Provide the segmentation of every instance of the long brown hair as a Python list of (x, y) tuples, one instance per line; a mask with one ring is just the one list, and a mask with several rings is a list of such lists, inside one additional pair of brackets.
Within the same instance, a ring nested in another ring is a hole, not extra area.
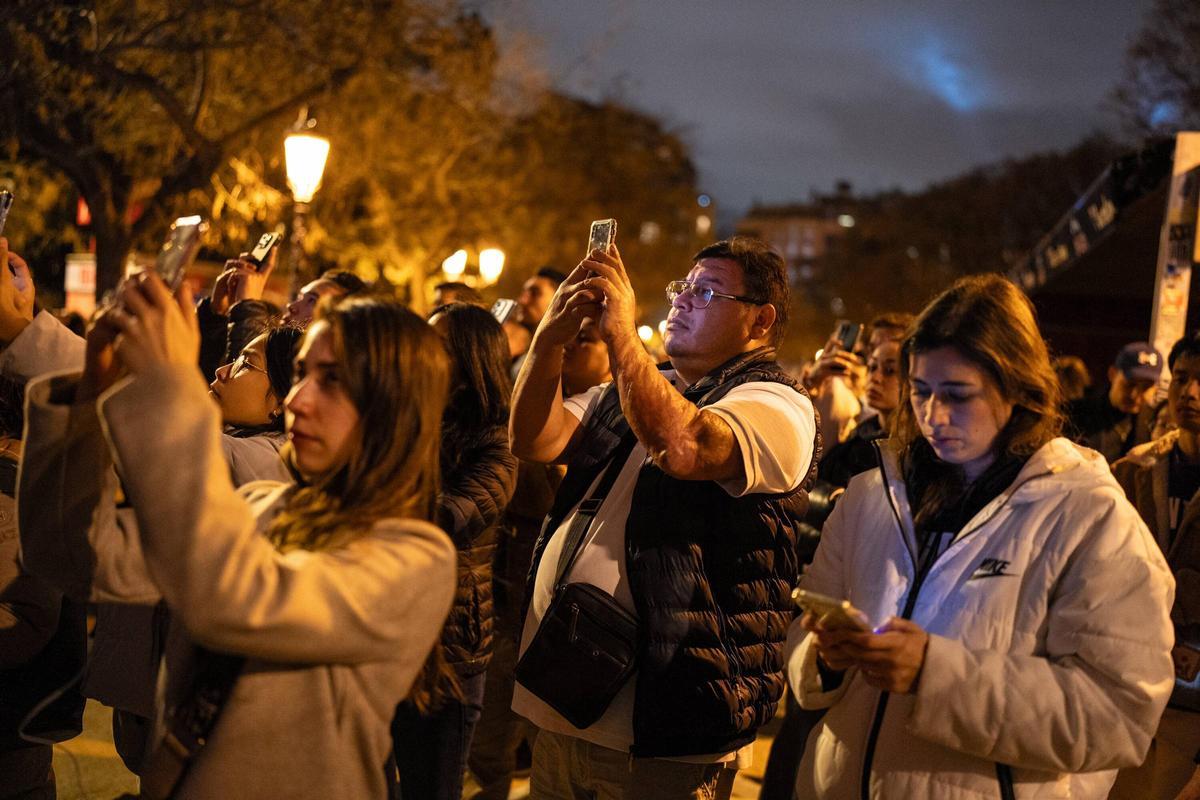
[[(449, 390), (450, 363), (441, 339), (423, 319), (393, 300), (375, 296), (360, 296), (321, 306), (317, 318), (327, 324), (339, 379), (360, 417), (344, 463), (309, 481), (299, 480), (284, 509), (272, 520), (266, 534), (281, 551), (330, 549), (369, 532), (375, 523), (386, 518), (414, 518), (433, 522), (439, 485), (439, 452), (442, 416)], [(438, 644), (414, 686), (411, 698), (420, 706), (428, 703), (445, 668)]]
[(918, 316), (902, 346), (900, 363), (901, 401), (896, 413), (890, 445), (897, 452), (914, 497), (918, 523), (933, 516), (962, 491), (964, 479), (961, 468), (939, 460), (923, 435), (909, 398), (911, 361), (914, 355), (950, 346), (989, 376), (1002, 401), (1013, 404), (1013, 413), (993, 444), (998, 462), (1013, 457), (1026, 458), (1061, 431), (1060, 389), (1046, 345), (1038, 329), (1033, 306), (1023, 292), (1007, 279), (992, 273), (961, 278), (934, 299)]

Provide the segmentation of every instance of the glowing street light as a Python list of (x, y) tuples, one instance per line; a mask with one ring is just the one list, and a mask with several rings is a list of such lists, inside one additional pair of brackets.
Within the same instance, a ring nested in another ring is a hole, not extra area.
[(663, 318), (658, 324), (658, 330), (660, 337), (665, 337), (666, 332), (667, 328), (667, 320)]
[(293, 131), (284, 140), (287, 180), (296, 202), (306, 204), (311, 202), (321, 184), (330, 149), (330, 141), (326, 138), (309, 132)]
[(456, 251), (442, 262), (442, 270), (450, 280), (458, 280), (463, 274), (466, 268), (468, 256), (466, 250), (461, 249)]
[(494, 284), (499, 278), (502, 272), (505, 260), (505, 253), (497, 248), (487, 248), (479, 252), (479, 265), (480, 275), (485, 285)]
[(652, 338), (654, 334), (654, 330), (648, 325), (640, 325), (637, 330), (639, 336), (642, 341), (648, 343)]
[(309, 205), (321, 184), (330, 149), (330, 143), (328, 139), (311, 132), (316, 123), (308, 115), (308, 110), (306, 106), (300, 110), (296, 121), (284, 142), (285, 167), (289, 186), (294, 197), (293, 218), (290, 247), (290, 295), (295, 296), (306, 272), (306, 258), (303, 245), (307, 233), (306, 220)]

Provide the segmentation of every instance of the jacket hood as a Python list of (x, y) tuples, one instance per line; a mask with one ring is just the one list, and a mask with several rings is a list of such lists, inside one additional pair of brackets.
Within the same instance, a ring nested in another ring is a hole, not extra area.
[(1101, 453), (1073, 442), (1063, 437), (1058, 437), (1045, 444), (1034, 453), (1013, 482), (1013, 493), (1010, 499), (1013, 503), (1033, 502), (1068, 489), (1107, 486), (1123, 494), (1111, 471), (1109, 464)]
[[(1015, 503), (1035, 502), (1048, 496), (1073, 488), (1109, 486), (1118, 492), (1122, 492), (1104, 456), (1098, 452), (1075, 443), (1063, 437), (1058, 437), (1046, 443), (1032, 455), (1009, 487), (1000, 496), (1010, 495), (1007, 501)], [(883, 452), (885, 460), (885, 474), (894, 491), (900, 472), (895, 453), (885, 448)]]

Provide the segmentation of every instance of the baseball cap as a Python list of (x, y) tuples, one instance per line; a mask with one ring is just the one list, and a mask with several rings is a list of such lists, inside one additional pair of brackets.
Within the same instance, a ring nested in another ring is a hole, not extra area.
[(1161, 378), (1163, 361), (1161, 354), (1151, 345), (1146, 342), (1136, 342), (1125, 345), (1119, 352), (1115, 361), (1115, 367), (1121, 371), (1128, 380), (1142, 380), (1157, 381)]

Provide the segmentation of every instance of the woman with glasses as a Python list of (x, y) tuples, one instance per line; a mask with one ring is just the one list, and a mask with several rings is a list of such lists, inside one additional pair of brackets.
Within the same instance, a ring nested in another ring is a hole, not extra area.
[(291, 476), (278, 453), (286, 441), (284, 430), (283, 401), (291, 387), (294, 355), (304, 332), (293, 326), (276, 326), (250, 341), (234, 361), (217, 369), (208, 391), (220, 408), (223, 425), (222, 447), (235, 485), (239, 486), (252, 480), (290, 480)]
[(866, 617), (864, 630), (838, 625), (810, 611), (793, 624), (789, 637), (789, 678), (802, 707), (829, 709), (808, 740), (795, 785), (797, 798), (1106, 798), (1118, 768), (1141, 763), (1172, 687), (1170, 608), (1174, 581), (1156, 545), (1099, 454), (1062, 439), (1058, 383), (1027, 297), (999, 275), (963, 278), (925, 307), (900, 349), (900, 402), (888, 448), (881, 450), (880, 467), (854, 477), (826, 524), (813, 562), (800, 581), (803, 589), (853, 603)]
[[(384, 798), (388, 792), (389, 723), (397, 703), (412, 693), (427, 701), (439, 678), (437, 654), (429, 658), (454, 594), (454, 549), (446, 534), (431, 524), (438, 488), (438, 447), (449, 378), (449, 361), (435, 332), (410, 310), (383, 298), (353, 298), (323, 312), (306, 332), (284, 407), (288, 443), (285, 453), (296, 483), (258, 481), (236, 490), (229, 478), (219, 442), (221, 424), (196, 365), (199, 336), (192, 306), (150, 273), (124, 285), (121, 311), (101, 321), (89, 336), (87, 361), (81, 378), (60, 377), (30, 386), (28, 451), (19, 494), (22, 543), (58, 538), (71, 559), (95, 561), (87, 586), (95, 600), (163, 602), (171, 614), (165, 633), (163, 705), (149, 738), (148, 758), (138, 765), (143, 797), (220, 798)], [(137, 534), (91, 529), (99, 497), (77, 487), (84, 473), (117, 463), (138, 524)]]

